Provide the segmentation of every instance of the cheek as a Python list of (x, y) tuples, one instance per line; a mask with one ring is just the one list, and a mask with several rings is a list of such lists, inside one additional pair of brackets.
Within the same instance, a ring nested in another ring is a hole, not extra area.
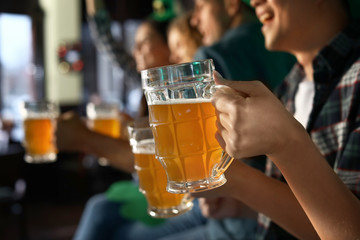
[(179, 49), (179, 55), (182, 57), (183, 61), (187, 61), (190, 57), (191, 58), (190, 54), (187, 48), (183, 47)]
[(180, 55), (179, 52), (179, 48), (175, 48), (171, 49), (171, 54), (174, 56), (179, 56)]
[(197, 49), (197, 47), (195, 43), (191, 42), (192, 43), (189, 43), (185, 50), (187, 55), (191, 57), (191, 59), (194, 55)]
[(178, 47), (177, 49), (177, 44), (173, 42), (169, 42), (168, 45), (169, 43), (169, 48), (170, 52), (172, 55), (176, 55), (177, 53)]
[(152, 52), (154, 52), (154, 47), (150, 45), (147, 45), (143, 47), (142, 50), (141, 54), (144, 56), (151, 55)]

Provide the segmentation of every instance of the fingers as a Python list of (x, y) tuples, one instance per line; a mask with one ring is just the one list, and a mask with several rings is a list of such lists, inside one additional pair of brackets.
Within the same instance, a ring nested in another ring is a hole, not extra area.
[(216, 132), (215, 137), (219, 144), (222, 149), (226, 149), (226, 143), (223, 137), (222, 136), (221, 131), (217, 131), (219, 132)]
[(246, 109), (246, 98), (238, 94), (231, 93), (220, 90), (220, 91), (215, 93), (211, 100), (212, 105), (214, 106), (217, 112), (217, 117), (218, 119), (224, 127), (228, 129), (228, 128), (233, 127), (234, 123), (236, 123), (241, 115)]
[(216, 121), (217, 132), (215, 133), (215, 137), (219, 144), (223, 150), (227, 151), (227, 145), (225, 139), (228, 139), (229, 137), (229, 135), (227, 129), (218, 121)]
[[(240, 147), (234, 148), (233, 143), (235, 141), (231, 141), (234, 140), (229, 136), (229, 132), (224, 128), (220, 126), (218, 131), (216, 132), (215, 137), (221, 147), (227, 154), (236, 159), (240, 158), (240, 156), (237, 151), (234, 151), (234, 149), (238, 149)], [(227, 140), (227, 141), (225, 140), (226, 138)]]
[(258, 95), (259, 94), (263, 91), (267, 91), (268, 90), (266, 86), (259, 81), (232, 81), (224, 79), (217, 71), (214, 71), (214, 79), (216, 84), (219, 85), (225, 85), (233, 89), (240, 94), (245, 97)]

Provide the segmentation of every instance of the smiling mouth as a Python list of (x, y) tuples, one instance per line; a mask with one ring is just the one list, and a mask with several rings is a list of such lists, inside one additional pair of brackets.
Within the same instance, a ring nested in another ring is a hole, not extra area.
[(263, 24), (265, 24), (269, 22), (273, 19), (273, 14), (272, 14), (268, 12), (263, 14), (259, 17), (260, 22)]

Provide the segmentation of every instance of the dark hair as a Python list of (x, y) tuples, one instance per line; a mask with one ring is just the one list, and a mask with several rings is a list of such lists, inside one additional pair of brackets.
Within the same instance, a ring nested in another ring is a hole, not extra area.
[(170, 20), (163, 21), (159, 21), (154, 19), (150, 17), (144, 21), (144, 23), (149, 24), (151, 28), (155, 30), (161, 37), (164, 41), (166, 44), (167, 42), (167, 32), (168, 26), (170, 22)]
[(341, 0), (341, 2), (345, 10), (348, 14), (350, 17), (350, 8), (349, 1), (347, 0)]

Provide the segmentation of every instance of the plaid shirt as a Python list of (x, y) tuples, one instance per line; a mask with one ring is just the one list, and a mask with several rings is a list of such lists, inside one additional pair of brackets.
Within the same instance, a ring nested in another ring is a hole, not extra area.
[[(355, 195), (360, 199), (360, 21), (355, 21), (351, 23), (326, 46), (322, 50), (318, 55), (313, 62), (314, 72), (315, 93), (313, 105), (308, 124), (306, 128), (317, 147), (340, 178)], [(295, 113), (295, 97), (299, 84), (305, 76), (303, 68), (297, 63), (278, 90), (277, 94), (290, 113)], [(276, 177), (281, 177), (280, 172), (273, 164), (268, 162), (267, 169), (267, 174)], [(265, 226), (269, 223), (263, 216), (259, 216), (260, 224)]]

